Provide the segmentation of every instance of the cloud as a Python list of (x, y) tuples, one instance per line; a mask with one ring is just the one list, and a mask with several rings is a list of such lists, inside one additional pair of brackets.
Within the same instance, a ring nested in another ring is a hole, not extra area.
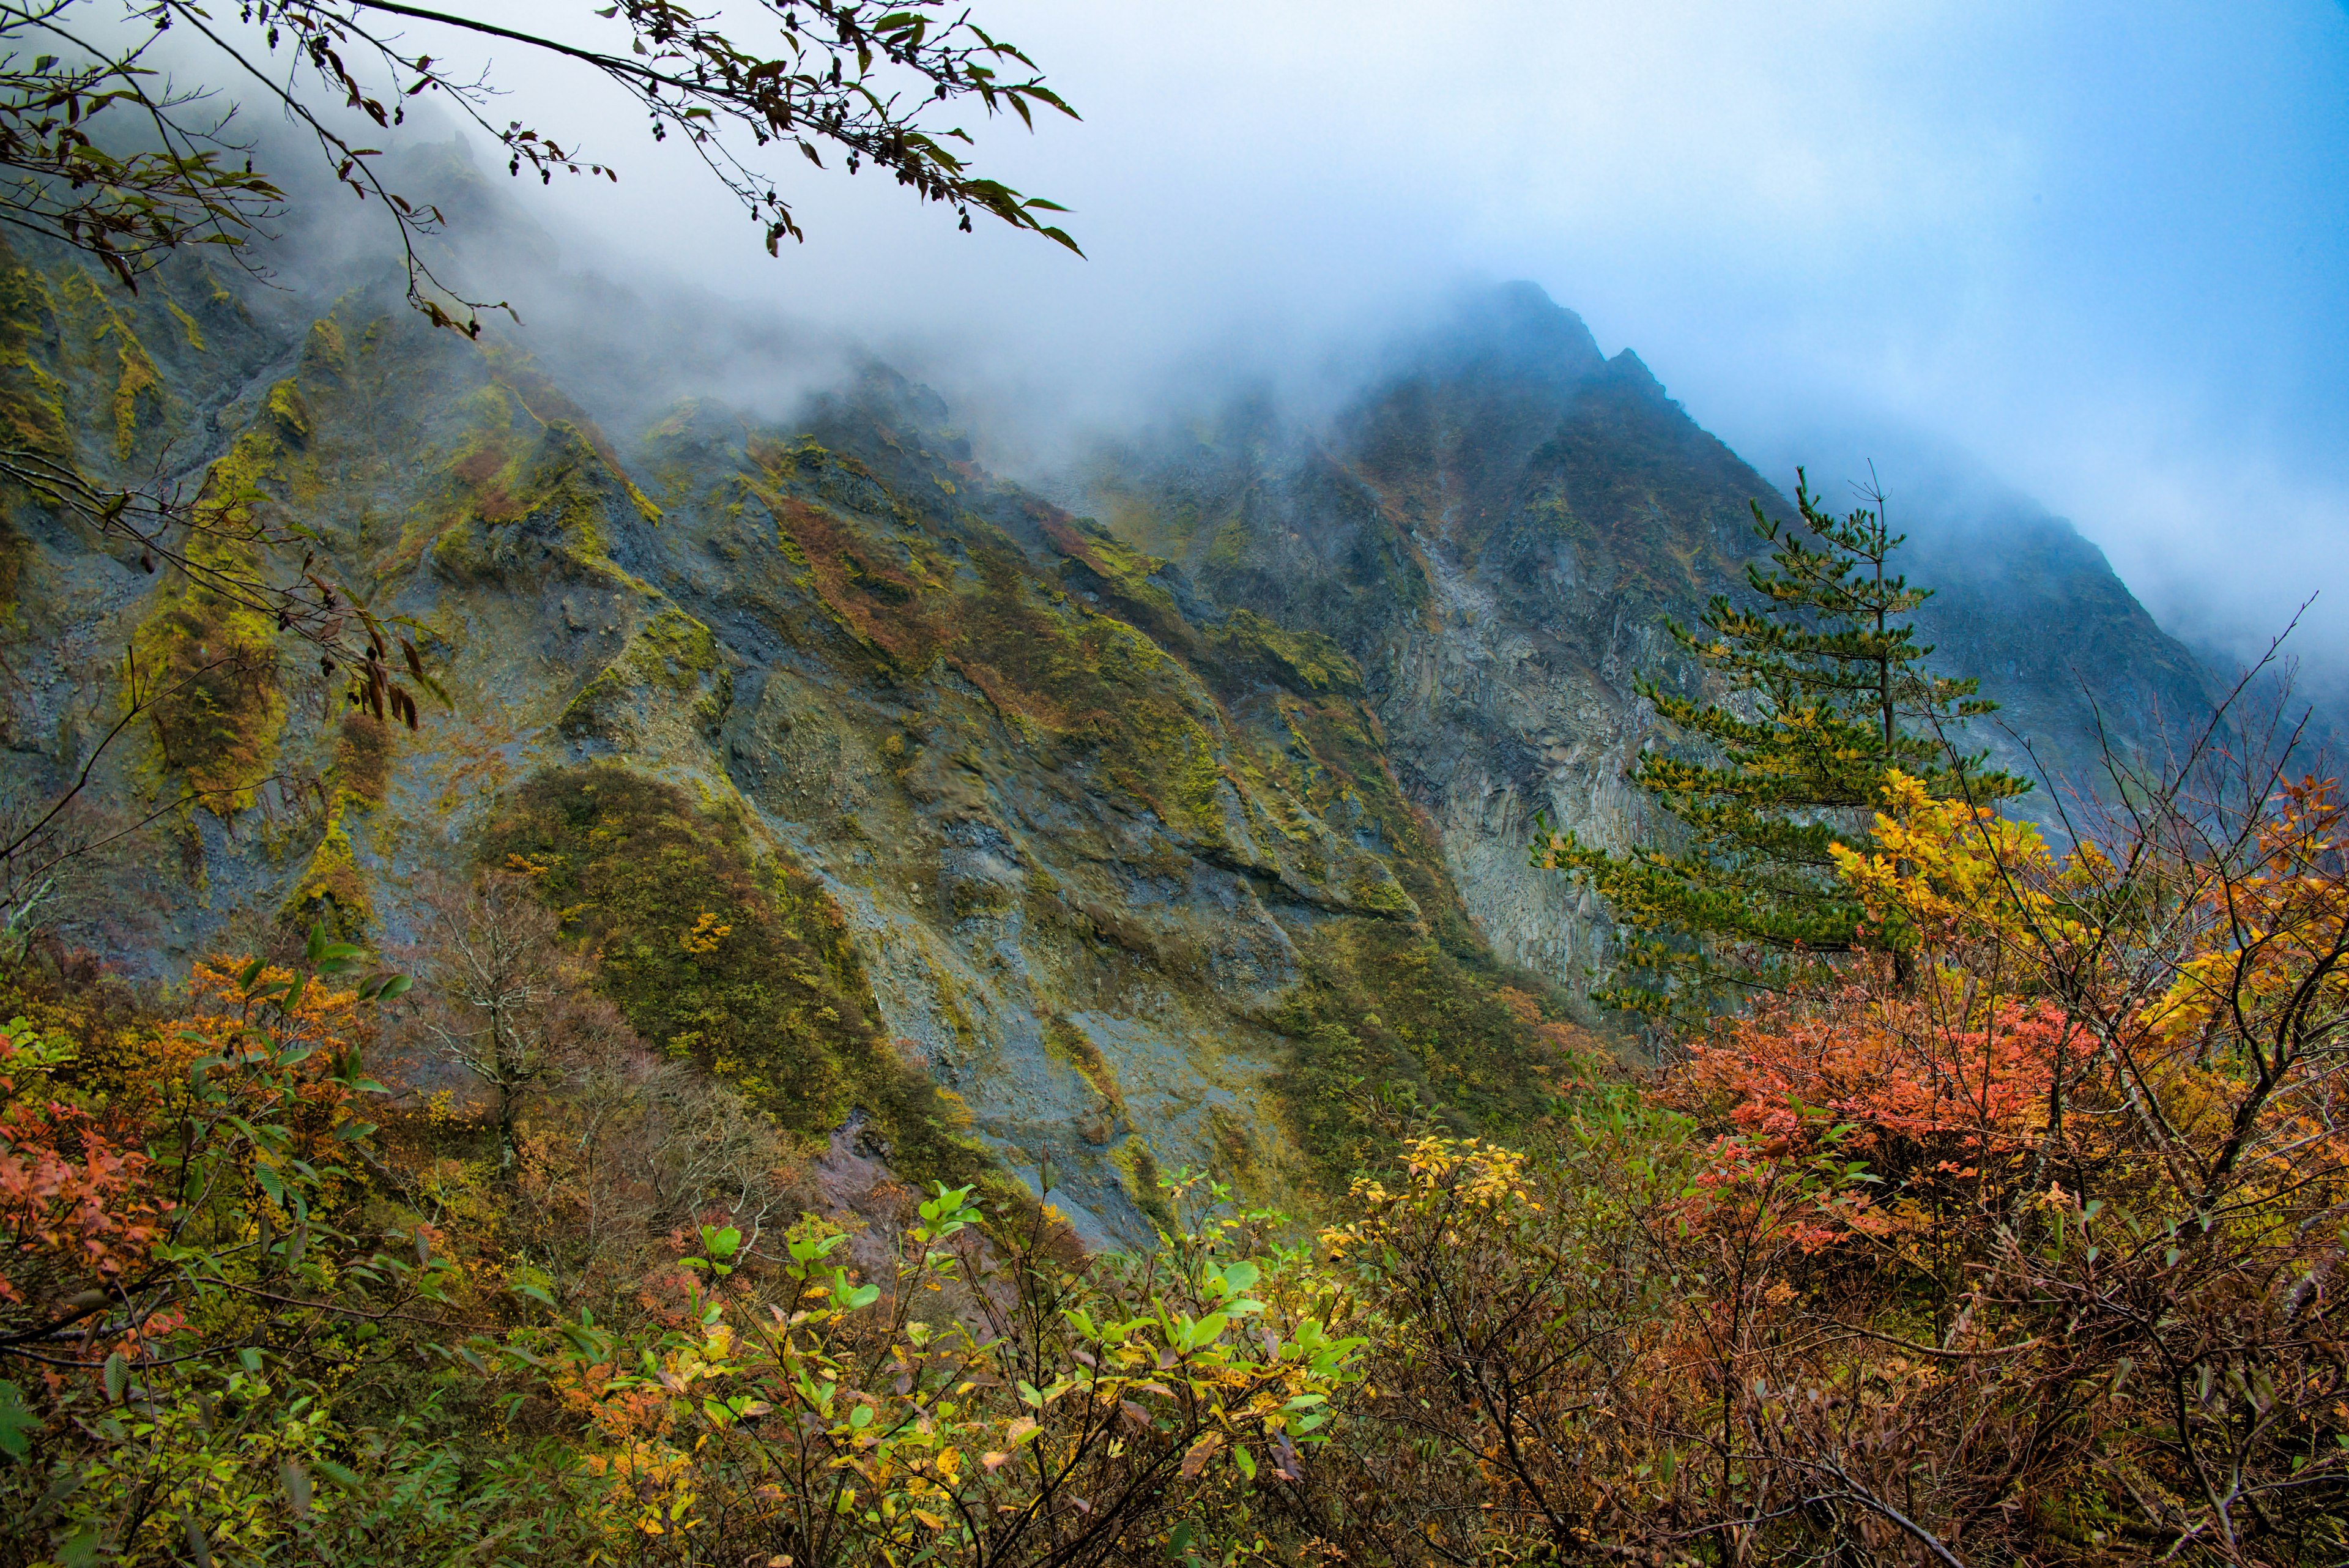
[[(1016, 461), (1073, 426), (1133, 418), (1204, 373), (1312, 379), (1340, 345), (1389, 335), (1460, 279), (1531, 277), (1588, 318), (1608, 351), (1632, 345), (1694, 415), (1782, 481), (1797, 460), (1837, 474), (1874, 454), (1892, 488), (1971, 463), (2075, 521), (2160, 615), (2204, 635), (2242, 640), (2323, 589), (2302, 640), (2310, 654), (2349, 660), (2349, 14), (2324, 0), (2249, 0), (2240, 5), (1830, 0), (1762, 8), (1722, 0), (1495, 0), (1470, 8), (1335, 0), (985, 0), (981, 19), (1030, 48), (1085, 122), (971, 124), (986, 171), (1066, 203), (1090, 260), (997, 228), (965, 236), (889, 183), (789, 169), (811, 239), (769, 261), (752, 227), (675, 147), (653, 149), (625, 105), (567, 67), (502, 54), (494, 66), (523, 114), (619, 164), (622, 184), (569, 181), (517, 193), (584, 260), (651, 297), (688, 296), (722, 336), (728, 318), (793, 318), (855, 337), (937, 384)], [(562, 26), (601, 26), (567, 2), (514, 0), (514, 14)]]

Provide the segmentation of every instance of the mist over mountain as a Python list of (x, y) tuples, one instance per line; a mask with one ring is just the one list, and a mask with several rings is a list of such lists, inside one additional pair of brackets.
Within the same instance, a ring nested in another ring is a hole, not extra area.
[[(10, 669), (45, 668), (6, 695), (11, 789), (51, 789), (85, 758), (119, 703), (124, 647), (168, 667), (232, 646), (263, 672), (141, 728), (101, 760), (109, 787), (134, 803), (199, 784), (216, 804), (171, 817), (161, 902), (78, 912), (169, 971), (242, 932), (321, 919), (367, 940), (405, 940), (433, 878), (511, 863), (580, 880), (574, 917), (632, 1024), (863, 1171), (1042, 1182), (1092, 1241), (1145, 1233), (1158, 1169), (1212, 1161), (1257, 1192), (1331, 1175), (1351, 1134), (1345, 1082), (1401, 1081), (1467, 1119), (1504, 1125), (1538, 1104), (1522, 995), (1582, 1016), (1613, 932), (1588, 895), (1525, 863), (1537, 817), (1620, 846), (1652, 827), (1625, 774), (1653, 731), (1639, 678), (1695, 686), (1662, 628), (1736, 586), (1755, 541), (1747, 503), (1785, 516), (1786, 499), (1678, 404), (1632, 350), (1605, 356), (1580, 318), (1527, 283), (1454, 294), (1330, 358), (1347, 369), (1242, 391), (1195, 382), (1123, 433), (1069, 442), (1031, 483), (989, 471), (970, 431), (1019, 411), (953, 407), (837, 335), (564, 273), (556, 246), (489, 194), (452, 148), (440, 171), (481, 252), (533, 261), (520, 315), (473, 341), (424, 326), (383, 264), (288, 235), (273, 286), (191, 257), (126, 297), (77, 259), (28, 248), (6, 267), (9, 416), (99, 475), (134, 478), (160, 462), (305, 530), (337, 576), (419, 628), (454, 705), (407, 734), (343, 709), (336, 679), (271, 652), (273, 634), (20, 500), (13, 514)], [(1971, 531), (1920, 525), (1913, 552), (1942, 667), (1975, 676), (2058, 775), (2095, 761), (2098, 730), (2127, 747), (2209, 703), (2218, 675), (2155, 624), (2092, 546), (2054, 519), (2020, 514)], [(726, 968), (678, 966), (712, 922), (742, 931)], [(596, 878), (667, 865), (630, 902)], [(1986, 727), (1977, 740), (2011, 762), (2018, 741)]]
[[(1216, 604), (1330, 634), (1359, 664), (1403, 794), (1433, 817), (1470, 911), (1501, 954), (1563, 979), (1604, 959), (1607, 940), (1586, 899), (1523, 862), (1539, 819), (1616, 846), (1635, 844), (1657, 827), (1623, 783), (1653, 723), (1634, 683), (1642, 676), (1700, 690), (1662, 629), (1667, 617), (1690, 626), (1707, 597), (1743, 594), (1743, 565), (1762, 553), (1748, 503), (1782, 520), (1794, 514), (1786, 498), (1691, 418), (1630, 348), (1606, 358), (1578, 317), (1525, 283), (1464, 298), (1432, 322), (1333, 415), (1294, 417), (1271, 397), (1245, 398), (1102, 450), (1063, 481), (1064, 498), (1177, 568)], [(1939, 592), (1918, 617), (1942, 672), (1977, 677), (2002, 711), (1959, 739), (2042, 785), (2018, 810), (2052, 818), (2060, 794), (2108, 789), (2101, 750), (2143, 755), (2206, 715), (2234, 673), (2205, 664), (2155, 623), (2094, 548), (2062, 521), (2026, 512), (1922, 524), (1902, 566)]]
[(371, 0), (64, 2), (0, 16), (0, 1568), (126, 1562), (1156, 1568), (1161, 1564), (2334, 1564), (2349, 1534), (2349, 1151), (2340, 1089), (2349, 1055), (2349, 9), (2320, 0), (2191, 5), (1302, 5), (534, 0), (435, 11)]

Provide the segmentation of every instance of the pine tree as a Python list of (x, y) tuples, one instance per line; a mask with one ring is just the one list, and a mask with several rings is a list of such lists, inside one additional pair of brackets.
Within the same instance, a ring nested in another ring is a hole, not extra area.
[(1535, 864), (1570, 872), (1601, 896), (1625, 938), (1618, 969), (1595, 999), (1662, 1021), (1691, 1021), (1744, 993), (1774, 988), (1805, 962), (1868, 947), (1899, 949), (1899, 933), (1867, 929), (1859, 904), (1835, 877), (1834, 846), (1867, 851), (1887, 775), (1895, 770), (1921, 780), (1934, 798), (1993, 802), (2026, 793), (2027, 781), (1982, 767), (1983, 755), (1961, 753), (1948, 738), (1968, 720), (1997, 708), (1976, 696), (1977, 681), (1934, 676), (1908, 615), (1931, 597), (1888, 567), (1906, 536), (1889, 532), (1880, 493), (1869, 493), (1873, 505), (1839, 517), (1822, 510), (1798, 469), (1799, 529), (1770, 519), (1752, 502), (1755, 530), (1771, 547), (1768, 565), (1747, 565), (1755, 607), (1713, 597), (1695, 631), (1671, 621), (1668, 630), (1707, 675), (1708, 701), (1641, 680), (1640, 693), (1689, 745), (1645, 751), (1632, 780), (1676, 826), (1670, 839), (1619, 855), (1547, 830), (1534, 850)]

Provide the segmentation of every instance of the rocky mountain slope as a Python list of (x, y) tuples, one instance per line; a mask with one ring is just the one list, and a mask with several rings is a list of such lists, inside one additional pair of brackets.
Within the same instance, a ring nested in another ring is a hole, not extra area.
[[(1501, 958), (1574, 985), (1606, 959), (1608, 931), (1599, 911), (1557, 877), (1526, 866), (1538, 815), (1601, 843), (1628, 846), (1651, 826), (1623, 777), (1650, 734), (1651, 716), (1633, 686), (1642, 674), (1691, 683), (1662, 622), (1692, 620), (1709, 594), (1738, 591), (1744, 562), (1759, 553), (1748, 501), (1784, 519), (1794, 508), (1771, 484), (1694, 422), (1630, 349), (1606, 359), (1580, 319), (1523, 283), (1475, 298), (1402, 350), (1330, 420), (1302, 419), (1259, 397), (1097, 452), (1064, 482), (1062, 493), (1139, 548), (1171, 558), (1213, 603), (1330, 635), (1360, 666), (1402, 794), (1428, 815), (1473, 919)], [(2209, 675), (2138, 606), (2095, 548), (2060, 521), (2034, 516), (1964, 538), (1924, 533), (1909, 547), (1914, 580), (1940, 590), (1919, 618), (1944, 673), (1975, 675), (2005, 711), (1969, 739), (2016, 771), (2033, 771), (2023, 741), (2058, 784), (2094, 769), (2096, 705), (2124, 744), (2144, 744), (2165, 720), (2208, 710)]]
[[(272, 926), (317, 921), (397, 944), (435, 881), (486, 869), (533, 879), (640, 1033), (730, 1082), (811, 1143), (914, 1179), (954, 1177), (1043, 1189), (1095, 1241), (1142, 1232), (1163, 1170), (1211, 1166), (1250, 1195), (1290, 1201), (1350, 1166), (1363, 1087), (1400, 1083), (1464, 1126), (1510, 1127), (1541, 1116), (1602, 930), (1565, 886), (1522, 865), (1535, 812), (1615, 838), (1639, 826), (1620, 777), (1646, 732), (1631, 677), (1664, 656), (1660, 622), (1729, 580), (1747, 549), (1745, 498), (1777, 498), (1677, 407), (1630, 354), (1602, 359), (1578, 319), (1522, 288), (1484, 302), (1325, 426), (1257, 402), (1098, 457), (1070, 511), (983, 470), (936, 398), (879, 369), (781, 427), (692, 400), (637, 429), (602, 429), (515, 337), (476, 343), (425, 327), (379, 277), (323, 304), (186, 260), (125, 297), (69, 257), (16, 254), (0, 263), (0, 408), (14, 441), (113, 483), (178, 474), (216, 512), (302, 528), (334, 576), (419, 627), (453, 702), (411, 733), (347, 709), (332, 677), (265, 621), (110, 548), (21, 491), (6, 498), (5, 785), (16, 803), (43, 799), (88, 760), (139, 680), (182, 679), (100, 759), (100, 794), (128, 820), (204, 789), (205, 805), (168, 809), (60, 929), (166, 973)], [(2050, 662), (2085, 655), (2122, 691), (2187, 701), (2200, 679), (2095, 562), (2061, 539), (1954, 605), (1951, 638), (2018, 710), (2074, 722)], [(2057, 639), (2033, 594), (2097, 608)]]
[(102, 759), (103, 794), (137, 814), (200, 787), (207, 804), (167, 813), (76, 934), (148, 951), (161, 974), (273, 923), (330, 922), (397, 943), (431, 879), (485, 867), (535, 879), (641, 1033), (733, 1083), (792, 1129), (915, 1178), (957, 1177), (1043, 1188), (1094, 1239), (1134, 1235), (1155, 1203), (1158, 1172), (1211, 1165), (1254, 1195), (1290, 1197), (1346, 1167), (1357, 1085), (1402, 1081), (1470, 1125), (1522, 1123), (1543, 1105), (1540, 981), (1503, 973), (1468, 925), (1427, 825), (1396, 793), (1358, 669), (1327, 637), (1208, 604), (1112, 536), (981, 472), (935, 399), (881, 371), (790, 428), (762, 429), (712, 403), (686, 403), (642, 431), (605, 433), (518, 348), (429, 330), (386, 287), (348, 293), (314, 320), (196, 263), (173, 267), (134, 300), (104, 294), (77, 263), (7, 261), (4, 396), (18, 435), (117, 478), (176, 464), (201, 482), (205, 506), (304, 530), (336, 577), (419, 625), (454, 703), (411, 734), (345, 707), (342, 686), (264, 620), (109, 549), (25, 494), (13, 497), (7, 731), (14, 796), (37, 799), (88, 757), (138, 677), (187, 676)]

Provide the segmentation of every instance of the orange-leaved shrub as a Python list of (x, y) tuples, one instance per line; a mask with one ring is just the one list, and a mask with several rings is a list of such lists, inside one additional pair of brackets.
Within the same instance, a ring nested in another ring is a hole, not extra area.
[(1711, 1028), (1642, 1091), (1622, 1085), (1585, 1097), (1552, 1144), (1523, 1154), (1432, 1132), (1407, 1143), (1396, 1174), (1357, 1185), (1354, 1216), (1329, 1237), (1362, 1296), (1373, 1362), (1309, 1496), (1313, 1532), (1362, 1563), (1602, 1561), (1906, 1563), (2333, 1563), (2349, 1553), (2349, 1334), (2339, 1296), (2348, 1251), (2349, 884), (2337, 788), (2213, 753), (2137, 787), (2059, 855), (2030, 826), (1891, 779), (1871, 852), (1839, 866), (1887, 948)]

